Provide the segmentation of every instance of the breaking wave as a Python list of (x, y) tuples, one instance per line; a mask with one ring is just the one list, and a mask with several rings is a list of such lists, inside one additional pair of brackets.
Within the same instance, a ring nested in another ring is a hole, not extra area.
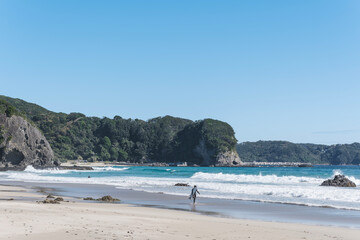
[(117, 171), (122, 171), (127, 170), (130, 168), (128, 167), (114, 167), (110, 166), (104, 167), (93, 167), (93, 170), (72, 170), (74, 169), (65, 170), (54, 167), (55, 168), (39, 169), (35, 169), (33, 166), (29, 165), (29, 167), (28, 165), (24, 171), (24, 172), (29, 173), (48, 174), (64, 174), (74, 172), (98, 172)]
[(99, 172), (104, 171), (124, 171), (129, 169), (129, 167), (114, 167), (109, 166), (105, 167), (93, 167), (94, 171), (101, 171)]
[[(326, 170), (327, 174), (323, 175), (318, 172), (304, 176), (293, 176), (300, 173), (286, 173), (290, 175), (285, 176), (270, 170), (270, 174), (263, 174), (254, 171), (247, 174), (238, 174), (230, 169), (221, 169), (222, 172), (206, 172), (207, 169), (177, 168), (176, 170), (168, 168), (134, 167), (122, 167), (116, 166), (96, 167), (92, 170), (86, 171), (50, 169), (36, 169), (29, 165), (24, 171), (14, 171), (0, 172), (0, 180), (5, 181), (15, 181), (65, 183), (94, 184), (102, 184), (111, 185), (120, 188), (151, 192), (160, 192), (168, 194), (188, 196), (191, 187), (175, 187), (175, 183), (186, 183), (190, 185), (198, 185), (202, 197), (249, 200), (254, 201), (299, 204), (313, 206), (324, 206), (347, 209), (355, 209), (360, 210), (360, 188), (345, 188), (323, 187), (319, 186), (321, 182), (331, 177), (330, 175), (343, 174), (340, 169)], [(346, 176), (360, 186), (360, 178), (356, 171), (351, 171), (357, 178), (353, 176)]]
[(254, 183), (277, 184), (283, 184), (306, 183), (310, 183), (319, 184), (325, 179), (310, 177), (285, 176), (278, 176), (274, 174), (270, 175), (263, 175), (261, 174), (257, 175), (235, 174), (213, 173), (196, 172), (191, 178), (194, 179), (213, 181), (233, 182), (240, 183)]
[(55, 167), (56, 168), (40, 169), (36, 169), (32, 166), (30, 165), (28, 166), (27, 166), (25, 170), (24, 171), (24, 172), (29, 173), (40, 173), (57, 174), (62, 174), (70, 172), (72, 170), (61, 170)]

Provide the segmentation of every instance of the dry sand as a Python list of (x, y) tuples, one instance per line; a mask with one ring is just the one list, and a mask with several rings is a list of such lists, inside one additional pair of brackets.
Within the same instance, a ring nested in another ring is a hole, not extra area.
[(326, 239), (359, 240), (360, 230), (353, 229), (305, 225), (301, 224), (281, 223), (234, 219), (206, 216), (190, 212), (142, 207), (120, 204), (75, 202), (70, 199), (64, 199), (71, 201), (58, 204), (48, 204), (38, 203), (34, 200), (43, 200), (46, 195), (32, 192), (28, 189), (18, 187), (0, 186), (0, 239), (34, 239), (38, 240), (89, 239), (158, 239), (162, 240), (177, 239), (234, 239), (283, 240), (312, 239), (317, 240)]

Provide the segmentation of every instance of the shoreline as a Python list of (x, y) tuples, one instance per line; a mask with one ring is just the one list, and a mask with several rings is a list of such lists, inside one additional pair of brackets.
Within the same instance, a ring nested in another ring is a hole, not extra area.
[[(141, 172), (143, 168), (140, 166), (121, 166), (117, 169), (118, 166), (110, 165), (106, 165), (106, 167), (102, 166), (98, 168), (95, 167), (90, 170), (85, 170), (85, 167), (79, 165), (79, 169), (75, 169), (66, 167), (62, 169), (38, 169), (29, 166), (24, 173), (47, 176), (47, 170), (51, 176), (56, 178), (58, 174), (52, 174), (52, 170), (55, 173), (59, 170), (60, 175), (65, 174), (64, 181), (60, 179), (51, 179), (41, 182), (49, 182), (63, 184), (81, 184), (110, 185), (120, 189), (123, 186), (128, 186), (122, 189), (130, 189), (133, 187), (138, 191), (144, 191), (152, 193), (156, 193), (160, 192), (167, 194), (181, 196), (186, 196), (190, 190), (182, 187), (175, 187), (173, 186), (179, 183), (190, 183), (192, 177), (188, 177), (192, 174), (194, 176), (198, 173), (202, 174), (203, 173), (201, 168), (194, 168), (197, 170), (186, 169), (184, 166), (179, 169), (168, 167), (150, 167), (145, 169), (152, 169), (158, 171), (171, 181), (179, 176), (179, 180), (174, 180), (170, 187), (166, 188), (154, 188), (146, 187), (147, 183), (146, 180), (140, 180), (139, 185), (132, 185), (131, 180), (130, 183), (125, 181), (129, 175), (125, 172), (121, 172), (130, 168), (132, 172), (134, 169), (136, 174), (141, 177)], [(295, 191), (295, 197), (286, 199), (276, 198), (267, 198), (267, 195), (273, 195), (270, 188), (269, 193), (263, 192), (264, 197), (252, 196), (248, 196), (245, 194), (238, 196), (225, 193), (213, 191), (216, 194), (205, 192), (207, 198), (213, 198), (221, 200), (227, 199), (232, 201), (236, 200), (275, 204), (285, 204), (299, 206), (303, 206), (343, 210), (360, 211), (360, 205), (358, 205), (358, 201), (348, 203), (339, 201), (339, 205), (335, 202), (322, 202), (323, 199), (319, 198), (312, 201), (307, 201), (297, 200), (297, 194)], [(204, 176), (200, 175), (200, 180), (209, 178), (215, 175), (215, 177), (229, 182), (227, 174), (231, 177), (235, 177), (230, 174), (238, 174), (238, 172), (225, 172), (230, 170), (229, 168), (220, 169), (220, 173), (224, 172), (224, 178), (222, 175), (218, 176), (216, 168), (214, 171), (210, 170), (208, 172), (204, 170)], [(276, 173), (271, 172), (270, 168), (264, 168), (256, 172), (250, 172), (249, 175), (254, 177), (247, 181), (257, 181), (258, 176), (262, 177), (263, 170), (264, 172), (265, 170), (264, 177), (273, 176), (277, 177)], [(318, 175), (314, 177), (310, 176), (307, 176), (305, 171), (304, 178), (306, 179), (296, 179), (293, 181), (305, 182), (312, 181), (312, 186), (319, 186), (321, 182), (313, 182), (320, 177)], [(25, 181), (32, 182), (37, 181), (36, 176), (28, 178), (27, 176), (23, 177), (16, 177), (17, 172), (13, 172), (15, 175), (11, 181), (18, 181), (20, 182)], [(332, 192), (337, 190), (346, 191), (351, 188), (338, 188), (331, 191), (331, 187), (322, 187), (322, 189)], [(106, 181), (101, 181), (102, 176), (118, 177), (115, 181), (106, 180), (107, 178), (104, 178)], [(70, 175), (66, 175), (69, 170), (72, 174), (71, 177), (75, 177), (77, 179), (67, 181), (66, 178)], [(279, 179), (264, 179), (266, 185), (275, 181), (279, 181)], [(357, 197), (359, 188), (354, 188), (350, 190), (355, 190), (353, 196)], [(333, 174), (338, 171), (342, 174), (341, 170), (336, 169), (336, 170), (331, 169), (326, 171), (332, 171)], [(236, 178), (234, 183), (241, 183), (242, 179)], [(188, 175), (182, 179), (182, 172)], [(279, 172), (279, 178), (286, 177)], [(290, 175), (290, 177), (299, 178), (299, 176), (295, 174), (294, 176)], [(293, 168), (297, 171), (305, 168)], [(211, 188), (211, 183), (206, 186)], [(281, 168), (275, 171), (283, 171)], [(316, 171), (316, 167), (311, 169)], [(326, 199), (331, 199), (332, 195)], [(136, 172), (137, 168), (141, 171)], [(77, 170), (72, 173), (71, 170)], [(126, 178), (121, 178), (122, 175)], [(192, 181), (195, 185), (196, 182)], [(210, 167), (205, 169), (211, 169)], [(63, 172), (60, 170), (66, 170)], [(180, 172), (180, 175), (176, 174)], [(314, 178), (309, 180), (308, 178)], [(356, 183), (360, 185), (360, 182)], [(192, 173), (189, 175), (188, 172)], [(117, 173), (119, 171), (119, 176)], [(175, 174), (171, 173), (175, 172)]]
[(0, 184), (0, 199), (13, 198), (15, 200), (0, 200), (0, 225), (7, 230), (0, 231), (0, 239), (10, 239), (14, 240), (21, 239), (100, 239), (157, 239), (161, 240), (170, 239), (252, 239), (256, 240), (271, 239), (311, 239), (318, 240), (339, 239), (356, 240), (360, 233), (360, 229), (353, 229), (337, 227), (316, 226), (297, 223), (284, 223), (237, 219), (208, 216), (183, 211), (135, 206), (126, 204), (98, 203), (91, 203), (83, 201), (75, 201), (71, 198), (65, 197), (70, 202), (62, 202), (58, 204), (42, 204), (36, 203), (36, 199), (43, 200), (46, 196), (31, 189), (22, 187), (6, 186)]
[[(319, 164), (311, 163), (289, 162), (243, 162), (242, 164), (234, 166), (212, 166), (214, 165), (208, 166), (189, 165), (179, 164), (173, 164), (161, 162), (145, 163), (140, 163), (118, 162), (105, 162), (101, 161), (93, 162), (89, 162), (81, 160), (70, 160), (61, 163), (60, 166), (69, 167), (106, 167), (117, 166), (124, 167), (139, 166), (162, 167), (218, 167), (241, 168), (246, 168), (269, 167), (285, 167), (283, 168), (292, 167), (302, 167), (309, 168), (317, 166), (350, 166), (359, 167), (360, 165), (348, 164), (343, 165)], [(56, 168), (56, 166), (53, 167)]]
[[(136, 163), (114, 162), (90, 162), (73, 160), (69, 160), (66, 162), (64, 162), (59, 165), (51, 165), (40, 166), (36, 165), (32, 166), (33, 168), (41, 170), (46, 169), (72, 170), (94, 170), (93, 167), (145, 167), (207, 167), (244, 168), (260, 168), (264, 167), (277, 168), (312, 168), (318, 166), (337, 166), (339, 165), (321, 164), (304, 163), (282, 162), (243, 162), (242, 164), (235, 166), (213, 166), (215, 165), (204, 166), (181, 164), (172, 164), (160, 162), (146, 163)], [(23, 171), (29, 166), (11, 166), (9, 167), (0, 167), (0, 171)], [(340, 165), (338, 166), (359, 167), (360, 165)]]
[(272, 203), (257, 201), (236, 200), (208, 198), (200, 196), (194, 209), (185, 196), (172, 195), (161, 193), (154, 193), (124, 189), (109, 185), (97, 184), (63, 183), (40, 183), (16, 181), (8, 182), (4, 181), (0, 181), (0, 185), (19, 186), (30, 190), (47, 189), (49, 193), (63, 196), (71, 198), (81, 202), (83, 198), (88, 197), (99, 198), (105, 195), (109, 195), (121, 199), (123, 203), (138, 206), (142, 206), (160, 209), (178, 210), (206, 215), (237, 219), (284, 223), (293, 223), (306, 224), (318, 226), (323, 226), (342, 227), (352, 229), (360, 229), (360, 224), (357, 219), (360, 219), (360, 211), (310, 206), (279, 203)]
[(230, 166), (208, 166), (188, 165), (187, 162), (181, 163), (168, 163), (162, 162), (140, 163), (118, 162), (100, 162), (102, 161), (94, 162), (89, 162), (81, 160), (68, 160), (68, 161), (61, 163), (60, 166), (69, 167), (77, 166), (78, 167), (94, 167), (117, 166), (143, 166), (166, 167), (236, 167), (265, 167), (263, 166), (272, 167), (312, 167), (316, 164), (309, 163), (289, 162), (244, 162), (238, 165)]

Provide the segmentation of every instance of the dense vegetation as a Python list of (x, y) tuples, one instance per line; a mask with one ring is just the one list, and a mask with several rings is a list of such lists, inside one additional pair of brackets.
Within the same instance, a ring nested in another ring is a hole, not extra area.
[(352, 164), (356, 165), (360, 164), (360, 143), (331, 145), (309, 144), (298, 144), (282, 141), (259, 141), (257, 142), (245, 142), (237, 145), (236, 149), (242, 161), (249, 162), (257, 161), (258, 162), (308, 162), (318, 164), (331, 164), (335, 165), (346, 164)]
[[(173, 142), (173, 147), (172, 158), (176, 158), (180, 161), (186, 161), (186, 159), (194, 159), (194, 163), (195, 162), (199, 164), (204, 156), (210, 154), (209, 158), (214, 158), (218, 154), (229, 150), (234, 152), (237, 141), (234, 136), (234, 131), (230, 125), (226, 123), (219, 121), (211, 119), (205, 119), (205, 120), (196, 122), (192, 124), (187, 125), (183, 130), (179, 132)], [(193, 149), (196, 145), (195, 151), (188, 151), (188, 149)]]
[[(211, 119), (194, 122), (190, 120), (168, 116), (155, 118), (145, 121), (137, 119), (126, 119), (116, 116), (112, 119), (106, 118), (88, 117), (80, 113), (55, 113), (37, 105), (18, 99), (0, 96), (0, 114), (5, 114), (9, 117), (13, 115), (22, 116), (35, 125), (43, 132), (53, 149), (57, 159), (75, 159), (117, 161), (144, 162), (158, 161), (163, 162), (191, 162), (195, 164), (201, 164), (205, 153), (214, 159), (217, 154), (228, 150), (232, 151), (236, 150), (243, 162), (309, 162), (317, 164), (360, 164), (360, 143), (331, 145), (307, 144), (296, 144), (284, 141), (269, 141), (247, 142), (236, 145), (236, 141), (232, 127), (226, 123)], [(1, 135), (3, 130), (0, 125), (0, 145), (4, 140)]]
[(56, 157), (60, 159), (76, 159), (137, 162), (157, 161), (164, 162), (179, 162), (184, 161), (201, 164), (202, 159), (197, 150), (200, 141), (212, 153), (211, 157), (215, 158), (217, 153), (229, 150), (235, 150), (236, 141), (233, 130), (230, 125), (220, 121), (209, 119), (194, 122), (190, 120), (168, 116), (155, 118), (145, 121), (137, 119), (126, 119), (116, 116), (112, 119), (106, 118), (88, 117), (80, 113), (72, 113), (68, 114), (52, 112), (35, 104), (29, 103), (19, 99), (0, 96), (3, 102), (28, 118), (42, 131), (53, 149)]
[(6, 114), (7, 117), (11, 117), (13, 115), (20, 115), (20, 112), (12, 105), (5, 101), (1, 99), (0, 100), (0, 114)]

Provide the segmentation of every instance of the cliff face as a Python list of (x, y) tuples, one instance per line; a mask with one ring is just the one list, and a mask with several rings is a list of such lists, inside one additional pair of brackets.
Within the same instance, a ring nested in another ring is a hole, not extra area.
[(236, 139), (232, 127), (227, 123), (211, 119), (206, 119), (188, 125), (181, 131), (177, 135), (174, 141), (175, 145), (173, 155), (169, 158), (177, 160), (175, 162), (186, 162), (203, 166), (238, 166), (242, 163), (238, 155), (235, 150)]
[(13, 115), (14, 116), (9, 117), (4, 114), (0, 114), (0, 167), (23, 167), (28, 165), (41, 166), (50, 166), (57, 165), (57, 162), (53, 161), (54, 157), (54, 153), (45, 137), (43, 135), (37, 128), (33, 126), (22, 117)]
[(237, 153), (229, 150), (224, 152), (218, 153), (216, 153), (215, 149), (213, 149), (206, 147), (205, 140), (201, 139), (196, 147), (194, 151), (196, 155), (198, 155), (202, 160), (201, 165), (206, 166), (238, 166), (242, 163)]
[(216, 158), (216, 166), (238, 166), (242, 164), (242, 162), (240, 159), (240, 158), (236, 152), (232, 151), (226, 151), (228, 152), (220, 153), (218, 154)]

